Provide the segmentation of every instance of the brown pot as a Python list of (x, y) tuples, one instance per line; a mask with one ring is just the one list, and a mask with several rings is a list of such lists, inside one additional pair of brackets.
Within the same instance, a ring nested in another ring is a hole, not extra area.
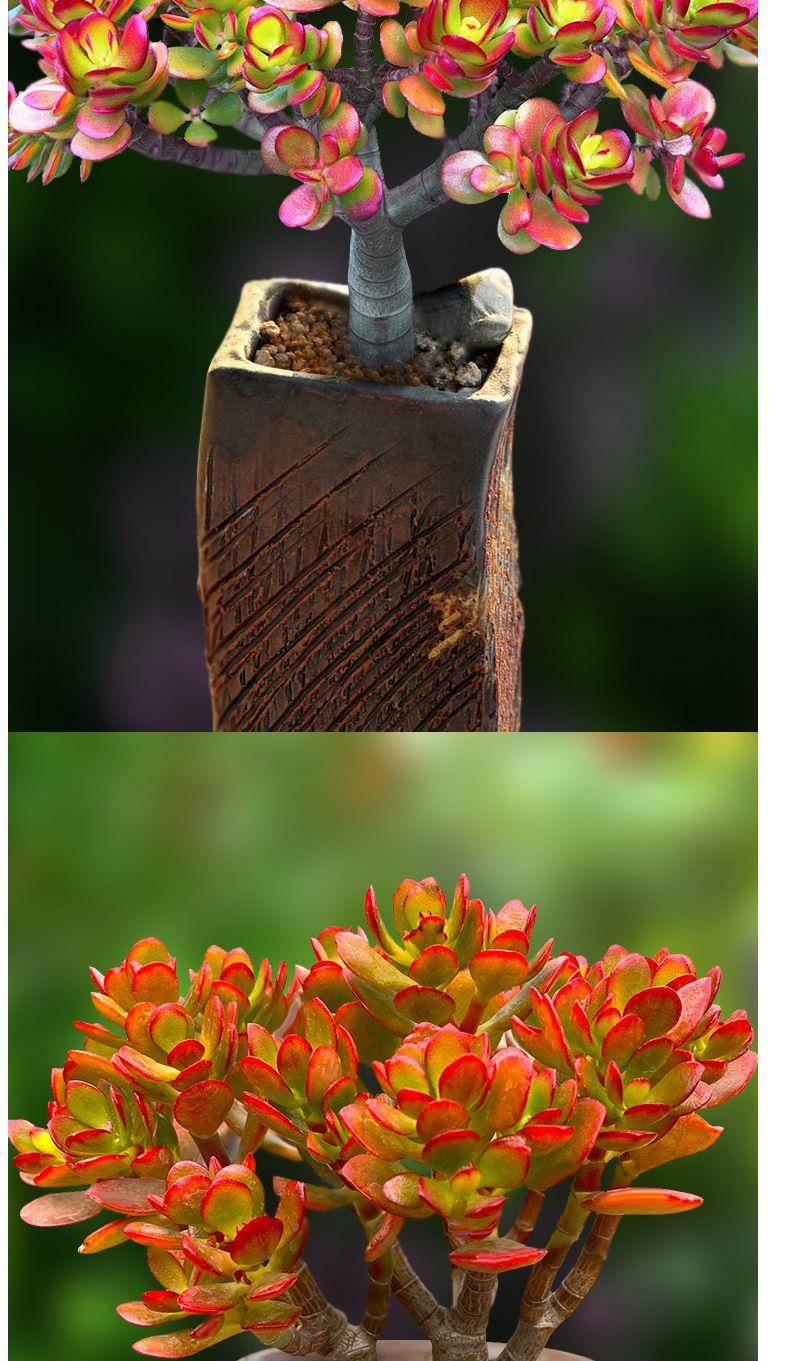
[(260, 323), (275, 313), (287, 291), (343, 301), (344, 288), (279, 279), (246, 284), (235, 317), (208, 373), (198, 473), (199, 589), (203, 610), (215, 729), (296, 731), (515, 730), (519, 727), (519, 658), (522, 630), (511, 476), (513, 416), (531, 332), (530, 313), (514, 308), (512, 327), (482, 388), (468, 395), (414, 387), (393, 387), (272, 369), (253, 363)]
[[(431, 1361), (432, 1350), (430, 1342), (421, 1339), (397, 1341), (381, 1340), (377, 1343), (378, 1361)], [(588, 1361), (590, 1359), (559, 1350), (548, 1348), (541, 1353), (540, 1361)], [(258, 1361), (282, 1361), (286, 1354), (275, 1349), (257, 1353)], [(489, 1343), (489, 1357), (496, 1357), (502, 1349), (502, 1345)], [(311, 1355), (305, 1361), (323, 1361), (323, 1358)]]

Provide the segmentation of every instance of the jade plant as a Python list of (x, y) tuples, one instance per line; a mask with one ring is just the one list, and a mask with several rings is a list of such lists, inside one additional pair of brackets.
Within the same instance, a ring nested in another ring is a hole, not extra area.
[[(146, 1356), (187, 1357), (243, 1332), (295, 1356), (316, 1353), (342, 1361), (371, 1361), (393, 1297), (412, 1315), (439, 1361), (486, 1361), (489, 1318), (501, 1274), (517, 1269), (528, 1272), (516, 1328), (502, 1351), (502, 1361), (533, 1361), (593, 1287), (623, 1217), (683, 1213), (701, 1205), (699, 1196), (639, 1183), (657, 1168), (710, 1147), (723, 1132), (706, 1115), (746, 1087), (756, 1067), (751, 1024), (743, 1010), (724, 1015), (716, 1000), (721, 970), (699, 974), (691, 958), (663, 947), (648, 957), (614, 945), (597, 962), (532, 941), (536, 911), (511, 900), (496, 912), (485, 909), (462, 876), (450, 906), (434, 879), (401, 883), (387, 925), (371, 889), (366, 896), (366, 930), (328, 927), (311, 942), (316, 959), (310, 968), (254, 967), (244, 950), (212, 947), (185, 983), (166, 945), (153, 937), (136, 943), (119, 966), (91, 972), (96, 1020), (75, 1023), (84, 1040), (53, 1073), (47, 1126), (11, 1121), (16, 1166), (23, 1180), (44, 1193), (25, 1204), (21, 1217), (32, 1226), (70, 1225), (108, 1215), (78, 1248), (90, 1255), (130, 1241), (143, 1247), (152, 1279), (138, 1299), (117, 1306), (123, 1320), (154, 1332), (133, 1345)], [(302, 1258), (311, 1220), (332, 1210), (355, 1215), (364, 1234), (365, 1303), (361, 1320), (350, 1320), (328, 1301)], [(403, 1230), (416, 1219), (438, 1220), (452, 1270), (452, 1300), (439, 1303), (417, 1273), (402, 1246)], [(549, 1239), (532, 1241), (541, 1205), (557, 1185), (564, 1208)], [(287, 1173), (266, 1187), (258, 1169), (262, 1149), (287, 1160)]]
[[(278, 209), (284, 227), (318, 231), (336, 215), (350, 227), (349, 294), (351, 344), (358, 360), (371, 364), (402, 363), (413, 350), (412, 285), (402, 237), (407, 224), (450, 199), (469, 204), (500, 197), (498, 234), (512, 253), (572, 249), (604, 191), (626, 183), (636, 194), (657, 197), (662, 178), (673, 201), (690, 216), (709, 217), (708, 199), (697, 183), (719, 190), (723, 172), (743, 158), (725, 150), (725, 132), (714, 124), (715, 98), (696, 77), (730, 60), (744, 65), (756, 60), (758, 0), (540, 0), (517, 6), (507, 0), (409, 0), (401, 12), (400, 0), (344, 0), (354, 14), (345, 64), (345, 37), (340, 22), (322, 15), (317, 26), (306, 19), (333, 8), (332, 0), (276, 0), (264, 6), (241, 0), (18, 0), (11, 10), (12, 29), (36, 55), (42, 77), (11, 99), (10, 164), (49, 184), (77, 161), (84, 180), (95, 165), (126, 150), (227, 174), (276, 174), (297, 181)], [(384, 178), (376, 124), (382, 114), (408, 121), (415, 132), (442, 145), (426, 168), (390, 188)], [(611, 106), (610, 127), (601, 129), (598, 105)]]

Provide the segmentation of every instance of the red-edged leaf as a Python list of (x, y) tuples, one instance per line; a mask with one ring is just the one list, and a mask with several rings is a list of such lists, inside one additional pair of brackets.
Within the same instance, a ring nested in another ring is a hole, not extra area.
[(230, 1110), (233, 1103), (233, 1093), (227, 1083), (217, 1080), (209, 1080), (197, 1084), (182, 1092), (175, 1101), (174, 1110), (175, 1119), (186, 1129), (196, 1137), (209, 1138), (216, 1134)]
[(169, 1312), (162, 1310), (155, 1310), (150, 1307), (142, 1300), (136, 1300), (120, 1304), (116, 1308), (116, 1313), (125, 1321), (137, 1327), (162, 1327), (167, 1323), (174, 1321), (180, 1321), (183, 1316), (182, 1311)]
[(621, 1187), (604, 1191), (585, 1193), (577, 1192), (576, 1197), (583, 1209), (594, 1213), (613, 1216), (636, 1215), (660, 1215), (684, 1212), (699, 1207), (703, 1202), (701, 1197), (685, 1192), (651, 1187)]
[(397, 992), (394, 999), (395, 1005), (400, 1014), (415, 1022), (429, 1021), (437, 1025), (444, 1025), (451, 1020), (455, 1010), (455, 1001), (450, 995), (434, 988), (412, 985)]
[(757, 1066), (757, 1055), (751, 1050), (728, 1064), (722, 1076), (710, 1085), (710, 1095), (704, 1104), (704, 1109), (711, 1109), (739, 1094), (749, 1082), (754, 1074)]
[(544, 1250), (528, 1246), (506, 1238), (497, 1238), (478, 1243), (473, 1246), (460, 1248), (449, 1254), (450, 1261), (456, 1266), (479, 1272), (497, 1273), (532, 1265), (541, 1260), (546, 1254)]
[(24, 1205), (20, 1212), (21, 1217), (27, 1224), (38, 1227), (53, 1227), (77, 1223), (90, 1219), (99, 1213), (99, 1206), (90, 1199), (85, 1191), (77, 1191), (44, 1195)]
[(699, 978), (679, 989), (677, 994), (681, 1005), (680, 1017), (669, 1033), (669, 1037), (676, 1045), (682, 1043), (692, 1035), (714, 997), (718, 981), (713, 973)]
[(709, 1125), (699, 1114), (693, 1113), (680, 1118), (669, 1132), (662, 1137), (628, 1154), (624, 1164), (626, 1173), (632, 1178), (676, 1159), (698, 1153), (714, 1144), (722, 1132), (722, 1127)]
[(284, 1227), (277, 1218), (264, 1215), (252, 1219), (242, 1226), (229, 1246), (230, 1253), (237, 1265), (250, 1266), (258, 1264), (269, 1258), (280, 1240)]
[(182, 1358), (194, 1355), (241, 1331), (239, 1325), (225, 1325), (211, 1336), (197, 1337), (195, 1329), (162, 1335), (140, 1340), (133, 1344), (133, 1350), (143, 1355), (164, 1358)]
[(279, 1297), (294, 1285), (298, 1278), (298, 1273), (289, 1274), (283, 1273), (277, 1275), (251, 1292), (248, 1296), (248, 1300), (258, 1302)]
[(188, 1232), (182, 1235), (179, 1246), (181, 1250), (189, 1261), (205, 1273), (225, 1277), (231, 1277), (236, 1269), (235, 1264), (229, 1254), (206, 1240), (192, 1237)]
[(591, 1152), (606, 1116), (606, 1109), (601, 1103), (590, 1098), (579, 1098), (569, 1117), (573, 1132), (570, 1138), (558, 1147), (554, 1148), (533, 1160), (527, 1182), (529, 1189), (543, 1190), (574, 1174), (582, 1165)]
[(606, 1034), (602, 1046), (602, 1057), (606, 1062), (613, 1061), (619, 1069), (624, 1070), (627, 1063), (634, 1053), (646, 1040), (646, 1032), (644, 1023), (638, 1015), (631, 1014), (620, 1019)]
[(523, 1115), (528, 1097), (533, 1069), (529, 1057), (520, 1050), (512, 1047), (505, 1047), (496, 1053), (490, 1062), (490, 1085), (477, 1117), (482, 1128), (503, 1132), (516, 1126)]
[(654, 987), (645, 989), (631, 997), (625, 1007), (625, 1018), (633, 1015), (639, 1017), (645, 1029), (645, 1039), (650, 1040), (667, 1034), (677, 1022), (681, 1011), (681, 1005), (678, 995), (673, 989), (666, 987)]
[(437, 1135), (453, 1129), (462, 1129), (470, 1122), (467, 1108), (457, 1101), (439, 1099), (426, 1102), (417, 1119), (417, 1132), (420, 1139), (426, 1142)]
[(484, 1094), (488, 1081), (488, 1068), (476, 1055), (467, 1053), (462, 1055), (444, 1069), (439, 1078), (439, 1092), (441, 1097), (458, 1102), (468, 1108), (475, 1106)]
[(530, 1148), (533, 1155), (537, 1157), (546, 1154), (567, 1144), (571, 1139), (574, 1133), (574, 1127), (561, 1125), (549, 1122), (540, 1123), (534, 1121), (524, 1127), (520, 1134)]
[(125, 1229), (128, 1221), (123, 1218), (111, 1221), (88, 1235), (78, 1248), (79, 1253), (88, 1255), (109, 1249), (126, 1241)]
[(449, 1130), (432, 1138), (422, 1149), (421, 1161), (426, 1162), (438, 1171), (451, 1174), (472, 1161), (481, 1142), (480, 1134), (471, 1130)]
[(365, 1259), (369, 1262), (374, 1261), (383, 1256), (396, 1240), (405, 1221), (401, 1216), (394, 1216), (388, 1213), (380, 1216), (377, 1227), (373, 1232), (367, 1244), (365, 1252)]
[(179, 1297), (180, 1308), (187, 1313), (216, 1314), (223, 1313), (234, 1306), (246, 1292), (247, 1287), (237, 1282), (222, 1282), (216, 1283), (204, 1283), (187, 1288)]
[(166, 1183), (162, 1180), (139, 1178), (119, 1178), (100, 1182), (89, 1188), (86, 1194), (97, 1205), (121, 1215), (152, 1215), (154, 1211), (149, 1196), (163, 1196)]
[(477, 1166), (481, 1176), (481, 1184), (486, 1187), (508, 1190), (521, 1186), (527, 1174), (530, 1162), (530, 1149), (522, 1138), (507, 1137), (493, 1142), (477, 1161)]
[(299, 1147), (305, 1143), (303, 1134), (293, 1122), (283, 1113), (266, 1101), (246, 1091), (242, 1096), (242, 1104), (260, 1120), (264, 1126), (289, 1143)]
[(458, 958), (453, 950), (442, 944), (433, 944), (425, 949), (409, 966), (409, 973), (415, 984), (422, 986), (435, 988), (444, 987), (450, 982), (458, 971)]
[(378, 1207), (394, 1215), (396, 1208), (387, 1198), (383, 1190), (384, 1184), (396, 1175), (400, 1169), (397, 1163), (382, 1160), (369, 1154), (359, 1154), (347, 1161), (341, 1169), (341, 1175), (348, 1185)]
[(393, 1214), (401, 1213), (404, 1217), (421, 1218), (429, 1216), (430, 1210), (421, 1193), (424, 1179), (414, 1172), (404, 1171), (390, 1178), (383, 1188), (386, 1200)]
[(498, 949), (489, 949), (477, 953), (470, 962), (469, 970), (481, 1000), (485, 1001), (498, 994), (520, 985), (528, 975), (528, 965), (524, 956), (513, 951)]
[(394, 1131), (385, 1124), (378, 1121), (372, 1108), (386, 1103), (357, 1101), (343, 1108), (340, 1112), (340, 1118), (345, 1127), (364, 1148), (367, 1152), (384, 1161), (407, 1156), (412, 1148), (407, 1137)]
[(127, 1225), (125, 1231), (126, 1237), (146, 1247), (159, 1249), (165, 1251), (173, 1251), (182, 1248), (180, 1230), (172, 1230), (163, 1225), (146, 1222), (134, 1222)]
[(227, 1236), (237, 1230), (253, 1213), (253, 1198), (250, 1188), (245, 1181), (230, 1177), (218, 1179), (209, 1189), (202, 1201), (201, 1214), (206, 1225), (216, 1231), (221, 1231)]

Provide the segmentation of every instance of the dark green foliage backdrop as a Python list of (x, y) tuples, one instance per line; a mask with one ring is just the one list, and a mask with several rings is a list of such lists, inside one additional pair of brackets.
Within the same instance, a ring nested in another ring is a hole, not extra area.
[[(307, 938), (325, 924), (359, 922), (365, 887), (373, 881), (383, 904), (401, 878), (435, 873), (449, 892), (459, 872), (467, 869), (475, 891), (493, 908), (514, 895), (540, 904), (536, 938), (595, 957), (614, 941), (648, 953), (665, 944), (693, 955), (703, 970), (718, 961), (726, 972), (720, 1000), (726, 1009), (755, 1006), (755, 739), (740, 734), (576, 734), (493, 737), (264, 737), (15, 735), (11, 741), (10, 1111), (38, 1121), (45, 1116), (49, 1071), (77, 1039), (70, 1022), (91, 1016), (87, 965), (110, 966), (145, 933), (164, 936), (186, 971), (211, 943), (244, 945), (253, 955), (310, 963)], [(713, 1151), (671, 1167), (665, 1183), (704, 1195), (705, 1207), (685, 1217), (631, 1221), (622, 1227), (601, 1284), (563, 1333), (563, 1345), (602, 1361), (752, 1361), (755, 1354), (755, 1091), (718, 1112), (727, 1131)], [(135, 1334), (114, 1315), (114, 1305), (146, 1288), (143, 1254), (131, 1245), (88, 1259), (75, 1255), (82, 1231), (27, 1229), (15, 1216), (28, 1193), (11, 1174), (11, 1352), (14, 1361), (73, 1356), (81, 1361), (123, 1361)], [(364, 1283), (358, 1234), (345, 1217), (317, 1216), (310, 1237), (311, 1264), (337, 1301), (357, 1309)], [(411, 1225), (409, 1248), (425, 1275), (444, 1292), (444, 1244), (437, 1224)], [(505, 1280), (496, 1313), (495, 1336), (509, 1332), (524, 1272)], [(408, 1320), (399, 1312), (391, 1323), (396, 1335), (408, 1335)], [(219, 1358), (245, 1354), (240, 1342)]]
[[(687, 219), (666, 199), (652, 206), (618, 188), (594, 214), (581, 246), (564, 257), (542, 250), (526, 260), (508, 256), (495, 237), (497, 206), (447, 208), (412, 225), (407, 248), (418, 289), (493, 263), (509, 268), (519, 300), (535, 312), (536, 331), (517, 423), (516, 480), (526, 616), (525, 728), (754, 728), (755, 265), (755, 78), (734, 67), (710, 78), (733, 148), (748, 152), (706, 224)], [(11, 728), (194, 729), (209, 725), (199, 610), (195, 601), (194, 464), (205, 368), (227, 325), (243, 280), (279, 274), (342, 280), (347, 244), (339, 222), (317, 236), (282, 229), (275, 214), (285, 181), (232, 181), (128, 155), (95, 171), (86, 187), (73, 174), (46, 190), (11, 176), (11, 548)], [(386, 166), (393, 183), (433, 154), (430, 143), (388, 120)], [(33, 60), (14, 43), (12, 75), (21, 86), (31, 79)]]

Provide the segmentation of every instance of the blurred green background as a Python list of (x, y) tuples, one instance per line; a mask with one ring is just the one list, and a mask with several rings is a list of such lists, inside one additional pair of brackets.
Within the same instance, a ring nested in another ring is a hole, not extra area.
[[(165, 937), (184, 971), (198, 963), (207, 944), (242, 945), (254, 956), (310, 963), (308, 937), (326, 924), (360, 922), (364, 889), (372, 881), (383, 904), (402, 877), (435, 874), (449, 891), (462, 870), (491, 908), (516, 895), (539, 904), (538, 941), (553, 933), (559, 946), (597, 958), (612, 941), (649, 954), (664, 944), (693, 955), (702, 971), (719, 961), (725, 973), (720, 999), (724, 1009), (755, 1006), (755, 739), (742, 734), (600, 734), (493, 736), (264, 736), (12, 735), (10, 743), (10, 1112), (38, 1121), (45, 1117), (49, 1070), (77, 1040), (71, 1021), (92, 1016), (87, 966), (116, 964), (134, 940), (149, 933)], [(690, 1216), (624, 1224), (600, 1284), (559, 1336), (560, 1344), (602, 1361), (749, 1361), (755, 1356), (755, 1094), (753, 1089), (719, 1113), (727, 1131), (713, 1151), (669, 1168), (665, 1184), (699, 1192), (707, 1203)], [(143, 1254), (131, 1244), (89, 1259), (76, 1256), (82, 1228), (39, 1231), (21, 1225), (16, 1213), (29, 1194), (11, 1171), (11, 1361), (38, 1361), (58, 1355), (88, 1361), (123, 1361), (136, 1334), (113, 1313), (116, 1302), (135, 1297), (147, 1285)], [(357, 1309), (364, 1282), (358, 1231), (345, 1216), (314, 1216), (310, 1241), (311, 1264), (338, 1303)], [(443, 1241), (437, 1224), (410, 1225), (409, 1250), (431, 1283), (445, 1290)], [(506, 1276), (497, 1308), (494, 1335), (508, 1335), (525, 1272)], [(414, 1335), (399, 1311), (390, 1325), (395, 1336)], [(218, 1352), (222, 1360), (252, 1351), (239, 1341)]]
[[(621, 188), (605, 196), (576, 252), (510, 256), (496, 238), (497, 205), (448, 207), (413, 224), (406, 237), (415, 285), (421, 291), (493, 263), (509, 269), (520, 302), (534, 310), (536, 327), (516, 428), (515, 476), (526, 616), (523, 726), (529, 729), (659, 728), (751, 730), (755, 725), (755, 80), (752, 72), (732, 67), (709, 76), (732, 147), (749, 155), (714, 200), (711, 222), (690, 221), (665, 196), (653, 206)], [(195, 598), (194, 475), (205, 369), (229, 322), (243, 281), (275, 274), (342, 281), (346, 265), (346, 232), (338, 221), (317, 235), (281, 228), (275, 212), (287, 182), (226, 179), (128, 154), (96, 170), (85, 187), (74, 173), (45, 190), (10, 176), (11, 496), (11, 727), (18, 729), (203, 729), (210, 721), (199, 608)], [(387, 174), (394, 184), (432, 157), (431, 144), (389, 118), (382, 123)], [(33, 58), (13, 42), (11, 77), (22, 87), (34, 76)]]

